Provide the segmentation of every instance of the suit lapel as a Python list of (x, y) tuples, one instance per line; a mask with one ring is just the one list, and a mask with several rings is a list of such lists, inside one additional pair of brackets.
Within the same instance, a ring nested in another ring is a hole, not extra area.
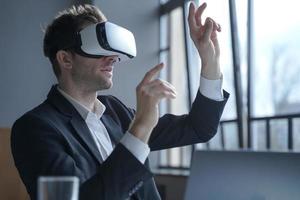
[(99, 163), (103, 163), (98, 149), (93, 138), (85, 122), (77, 111), (70, 102), (61, 95), (56, 88), (58, 86), (54, 85), (51, 89), (48, 95), (48, 101), (57, 108), (60, 112), (69, 117), (70, 117), (70, 122), (74, 129), (75, 129), (75, 133), (73, 134), (77, 134), (80, 137), (83, 142), (83, 146), (92, 154)]
[(91, 134), (89, 129), (83, 119), (78, 115), (79, 116), (75, 116), (70, 120), (71, 124), (76, 131), (76, 134), (82, 139), (85, 144), (86, 148), (90, 150), (92, 154), (96, 159), (99, 163), (102, 163), (102, 159), (101, 158), (100, 153)]
[(113, 144), (118, 144), (122, 137), (124, 135), (120, 126), (113, 120), (111, 116), (107, 114), (103, 114), (103, 117), (102, 115), (101, 120), (106, 128), (110, 137), (110, 139), (115, 143)]

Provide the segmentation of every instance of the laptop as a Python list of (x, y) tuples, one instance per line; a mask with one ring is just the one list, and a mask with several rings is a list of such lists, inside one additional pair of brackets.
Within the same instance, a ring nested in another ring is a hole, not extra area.
[(300, 200), (300, 153), (268, 152), (233, 151), (195, 151), (193, 155), (191, 169), (187, 184), (185, 196), (185, 200)]

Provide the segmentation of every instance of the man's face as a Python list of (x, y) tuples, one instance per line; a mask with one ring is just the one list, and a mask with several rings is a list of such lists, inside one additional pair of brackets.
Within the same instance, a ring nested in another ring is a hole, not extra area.
[(94, 91), (102, 90), (111, 88), (113, 84), (112, 80), (113, 74), (113, 65), (116, 61), (117, 60), (117, 56), (113, 56), (98, 58), (90, 58), (81, 56), (75, 53), (73, 57), (73, 66), (71, 71), (71, 75), (74, 82), (82, 87), (84, 87), (89, 90)]

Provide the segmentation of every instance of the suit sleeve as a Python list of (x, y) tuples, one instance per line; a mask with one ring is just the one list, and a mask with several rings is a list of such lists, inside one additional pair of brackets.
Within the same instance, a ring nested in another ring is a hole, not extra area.
[(106, 200), (125, 199), (131, 195), (131, 189), (142, 182), (152, 177), (150, 170), (144, 165), (139, 162), (122, 144), (118, 144), (106, 161), (100, 165), (98, 171), (95, 175), (88, 179), (76, 164), (73, 158), (65, 138), (59, 132), (53, 125), (32, 114), (27, 114), (15, 123), (12, 130), (11, 143), (12, 151), (16, 166), (27, 189), (32, 199), (36, 199), (37, 180), (38, 176), (78, 176), (81, 182), (80, 191), (80, 199), (87, 199), (91, 200), (96, 199)]
[(157, 150), (176, 147), (209, 141), (212, 137), (216, 134), (221, 116), (229, 95), (225, 90), (224, 93), (224, 101), (215, 101), (208, 98), (204, 96), (198, 91), (197, 95), (190, 111), (189, 114), (178, 116), (170, 114), (167, 114), (160, 118), (156, 127), (154, 128), (149, 141), (149, 146), (152, 151)]

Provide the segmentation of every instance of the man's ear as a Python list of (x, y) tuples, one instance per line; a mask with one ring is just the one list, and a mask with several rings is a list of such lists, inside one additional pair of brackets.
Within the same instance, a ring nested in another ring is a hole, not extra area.
[(56, 54), (56, 58), (58, 62), (61, 67), (67, 69), (71, 69), (72, 67), (73, 62), (73, 58), (71, 53), (64, 50), (59, 50)]

